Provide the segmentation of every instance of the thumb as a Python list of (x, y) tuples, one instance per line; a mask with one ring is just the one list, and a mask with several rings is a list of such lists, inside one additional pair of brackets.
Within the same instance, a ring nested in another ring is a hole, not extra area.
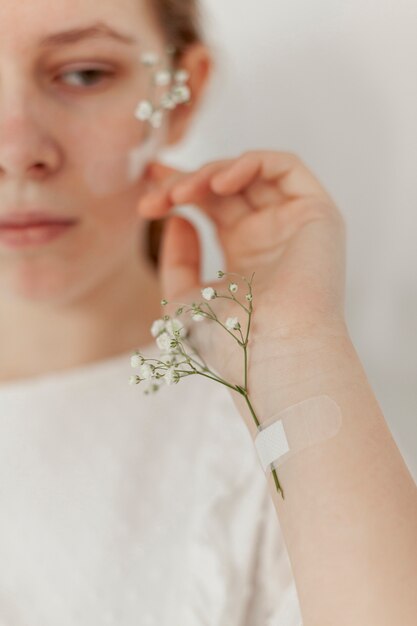
[(159, 272), (163, 297), (168, 300), (177, 298), (198, 287), (200, 283), (200, 257), (201, 249), (198, 231), (189, 220), (174, 215), (168, 218), (164, 230), (160, 253)]

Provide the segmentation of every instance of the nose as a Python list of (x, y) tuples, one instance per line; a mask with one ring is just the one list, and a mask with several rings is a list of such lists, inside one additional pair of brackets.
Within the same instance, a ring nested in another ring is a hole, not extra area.
[(0, 106), (0, 182), (6, 178), (44, 180), (58, 171), (61, 165), (62, 157), (59, 147), (53, 137), (47, 129), (51, 121), (39, 108), (35, 108), (28, 100), (17, 104), (15, 99), (14, 103), (8, 102)]

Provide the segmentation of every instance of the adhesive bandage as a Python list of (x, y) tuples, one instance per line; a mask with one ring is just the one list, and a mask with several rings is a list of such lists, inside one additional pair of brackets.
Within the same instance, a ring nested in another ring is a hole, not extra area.
[(258, 432), (255, 438), (255, 445), (264, 473), (278, 468), (299, 452), (311, 446), (318, 444), (331, 438), (338, 434), (342, 425), (342, 415), (339, 407), (328, 395), (320, 395), (305, 400), (282, 411), (277, 415), (272, 417), (258, 427)]

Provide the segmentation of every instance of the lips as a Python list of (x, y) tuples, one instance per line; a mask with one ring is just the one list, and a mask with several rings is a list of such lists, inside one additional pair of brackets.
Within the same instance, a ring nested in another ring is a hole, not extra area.
[(72, 224), (78, 220), (71, 217), (53, 215), (53, 214), (35, 210), (31, 211), (11, 211), (5, 215), (0, 216), (0, 228), (25, 228), (31, 226)]

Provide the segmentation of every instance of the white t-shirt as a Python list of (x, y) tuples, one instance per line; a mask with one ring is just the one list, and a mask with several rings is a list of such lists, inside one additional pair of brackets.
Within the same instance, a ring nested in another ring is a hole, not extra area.
[[(144, 395), (142, 384), (130, 386), (128, 380), (133, 373), (129, 353), (46, 375), (0, 384), (0, 626), (300, 626), (302, 620), (292, 571), (280, 527), (253, 441), (225, 386), (197, 375), (185, 378), (176, 385), (162, 387), (155, 395)], [(158, 356), (155, 344), (140, 349), (145, 356)]]

